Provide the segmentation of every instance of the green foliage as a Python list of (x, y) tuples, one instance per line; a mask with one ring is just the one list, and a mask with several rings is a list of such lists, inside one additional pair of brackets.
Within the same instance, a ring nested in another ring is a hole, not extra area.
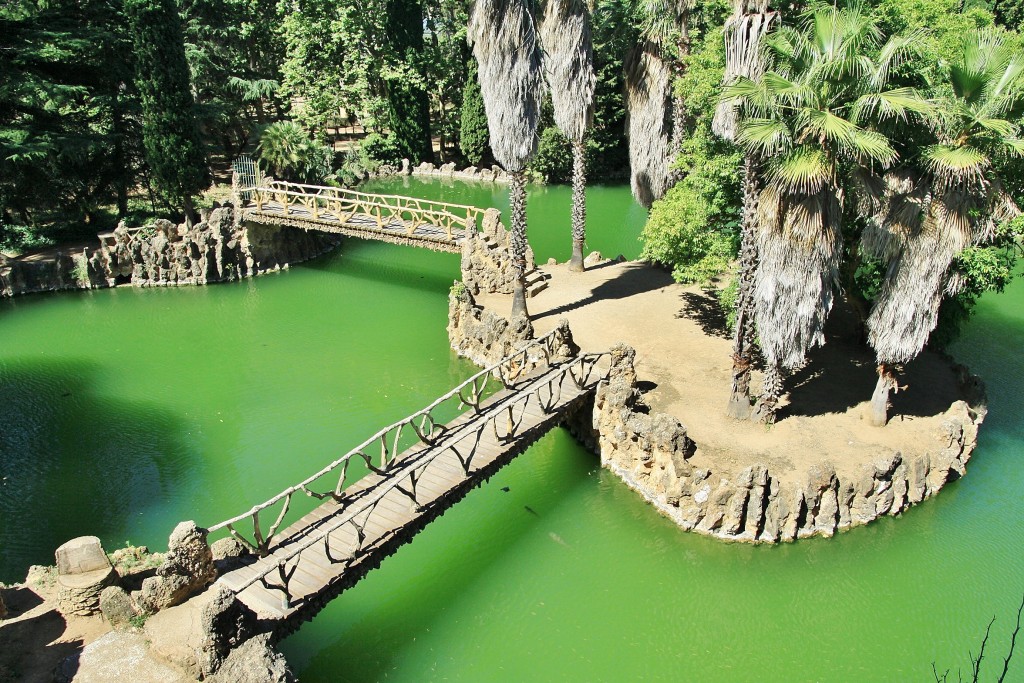
[(739, 288), (739, 281), (738, 274), (734, 272), (727, 285), (717, 290), (717, 298), (720, 306), (725, 316), (726, 325), (730, 333), (734, 333), (737, 316), (737, 299)]
[(88, 263), (84, 255), (77, 254), (72, 257), (74, 265), (72, 271), (72, 275), (75, 281), (82, 287), (86, 287), (90, 284), (90, 280), (88, 267)]
[(266, 128), (261, 136), (258, 150), (260, 159), (272, 175), (277, 178), (302, 183), (320, 183), (330, 174), (333, 157), (333, 151), (324, 145), (313, 141), (298, 123), (288, 121), (283, 121), (272, 124)]
[(550, 125), (542, 130), (536, 153), (528, 165), (528, 170), (537, 175), (545, 182), (566, 182), (571, 179), (572, 167), (572, 150), (569, 142), (556, 126)]
[(464, 156), (470, 164), (480, 166), (485, 159), (490, 159), (489, 134), (488, 126), (481, 89), (478, 80), (478, 69), (475, 59), (470, 58), (469, 67), (462, 99), (459, 146)]
[(962, 286), (956, 295), (945, 299), (940, 310), (939, 321), (929, 340), (929, 346), (939, 349), (944, 349), (959, 336), (963, 326), (973, 315), (977, 302), (985, 292), (1002, 292), (1015, 275), (1022, 237), (1024, 237), (1024, 217), (1018, 217), (1000, 225), (991, 243), (984, 246), (970, 247), (961, 252), (955, 260), (951, 269), (962, 282)]
[(194, 113), (194, 102), (190, 89), (190, 77), (185, 55), (181, 21), (173, 0), (128, 0), (125, 5), (132, 31), (136, 71), (136, 81), (140, 96), (143, 118), (142, 134), (146, 159), (158, 188), (169, 200), (187, 208), (193, 196), (209, 183), (205, 152)]
[(399, 62), (390, 77), (385, 71), (390, 131), (402, 157), (408, 158), (414, 163), (432, 160), (433, 156), (430, 129), (430, 115), (428, 98), (424, 86), (423, 75), (416, 58), (423, 52), (423, 5), (421, 0), (386, 0), (386, 22), (382, 36)]
[(359, 156), (367, 168), (374, 167), (384, 164), (399, 165), (403, 157), (403, 151), (398, 141), (393, 136), (386, 136), (376, 133), (371, 133), (362, 140), (359, 146)]

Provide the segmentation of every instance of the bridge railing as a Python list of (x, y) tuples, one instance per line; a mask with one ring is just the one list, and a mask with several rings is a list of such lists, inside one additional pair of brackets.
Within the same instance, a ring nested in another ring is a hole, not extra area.
[[(387, 476), (395, 469), (397, 456), (411, 446), (420, 443), (429, 447), (446, 433), (445, 421), (438, 415), (455, 413), (468, 407), (479, 413), (482, 400), (499, 388), (514, 388), (517, 381), (534, 368), (550, 365), (559, 352), (564, 334), (559, 327), (487, 368), (480, 371), (422, 409), (380, 430), (353, 449), (307, 478), (241, 514), (209, 527), (210, 532), (226, 529), (236, 539), (258, 555), (266, 556), (277, 533), (289, 512), (293, 496), (298, 493), (321, 500), (330, 498), (343, 505), (353, 502), (344, 493), (345, 487), (354, 482), (347, 479), (351, 463), (362, 461), (369, 472)], [(329, 475), (335, 476), (333, 487), (325, 491), (314, 490), (316, 483)], [(248, 538), (235, 527), (246, 519), (252, 523), (252, 539)], [(269, 527), (265, 527), (266, 515), (275, 516)]]
[(291, 215), (294, 209), (318, 220), (334, 218), (338, 223), (346, 223), (359, 214), (374, 221), (378, 229), (383, 229), (394, 220), (401, 221), (407, 234), (411, 235), (421, 226), (430, 225), (443, 230), (449, 240), (455, 240), (457, 231), (473, 232), (481, 225), (485, 210), (477, 207), (398, 196), (373, 194), (342, 188), (301, 184), (275, 180), (266, 180), (252, 190), (252, 199), (257, 211), (264, 212), (267, 204), (274, 203), (279, 204), (284, 215)]
[[(386, 479), (359, 499), (360, 504), (339, 515), (300, 543), (289, 546), (286, 552), (273, 554), (275, 562), (266, 564), (243, 582), (233, 585), (233, 591), (239, 592), (256, 583), (281, 593), (283, 609), (288, 609), (293, 596), (289, 585), (303, 552), (316, 545), (323, 543), (325, 557), (333, 564), (342, 563), (348, 565), (360, 558), (371, 546), (367, 541), (365, 529), (385, 496), (396, 488), (418, 509), (422, 509), (416, 486), (420, 475), (434, 459), (448, 452), (456, 454), (465, 474), (469, 475), (480, 438), (475, 438), (473, 446), (464, 454), (451, 447), (424, 451), (422, 456), (403, 460)], [(468, 436), (492, 430), (499, 442), (507, 442), (516, 438), (528, 410), (535, 406), (546, 414), (551, 414), (559, 405), (566, 378), (578, 389), (585, 388), (606, 377), (607, 369), (602, 369), (601, 362), (608, 352), (582, 354), (560, 364), (559, 372), (528, 380), (522, 390), (507, 398), (499, 410), (489, 412), (485, 420), (472, 426)], [(331, 547), (331, 535), (346, 526), (350, 527), (356, 540), (355, 546), (343, 554), (336, 554)], [(502, 361), (519, 358), (513, 367), (521, 369), (528, 347)], [(471, 382), (501, 368), (499, 363), (464, 383), (461, 388), (472, 386)], [(548, 346), (550, 335), (536, 342)], [(267, 579), (275, 573), (279, 584)], [(480, 402), (468, 402), (469, 406), (478, 406)], [(222, 528), (226, 522), (210, 529)]]

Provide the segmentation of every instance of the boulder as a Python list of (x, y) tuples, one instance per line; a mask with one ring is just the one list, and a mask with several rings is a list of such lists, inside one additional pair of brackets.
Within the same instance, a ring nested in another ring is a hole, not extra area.
[(269, 636), (261, 635), (249, 640), (231, 652), (215, 674), (207, 679), (211, 683), (290, 683), (297, 680), (289, 669), (283, 656), (273, 650), (269, 643)]
[(246, 546), (236, 539), (231, 537), (226, 537), (218, 540), (211, 545), (211, 551), (214, 563), (219, 573), (232, 570), (244, 564), (243, 558), (251, 553)]
[(157, 575), (144, 580), (140, 591), (132, 596), (149, 612), (156, 612), (183, 602), (212, 582), (216, 575), (212, 552), (207, 542), (207, 531), (196, 526), (193, 521), (179, 523), (170, 536), (168, 551), (163, 562), (157, 570)]
[(118, 586), (113, 585), (105, 588), (101, 593), (99, 599), (99, 609), (105, 619), (113, 626), (123, 626), (143, 613), (136, 603), (125, 590)]

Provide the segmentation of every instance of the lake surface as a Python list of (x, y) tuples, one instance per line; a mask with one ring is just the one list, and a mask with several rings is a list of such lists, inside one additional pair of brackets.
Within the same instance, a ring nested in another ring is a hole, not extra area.
[[(1024, 587), (1024, 414), (1020, 402), (1024, 363), (1024, 282), (1017, 281), (1004, 295), (987, 297), (954, 352), (988, 383), (991, 410), (967, 476), (898, 519), (886, 519), (838, 536), (773, 547), (728, 544), (680, 531), (637, 498), (564, 431), (556, 430), (460, 503), (284, 643), (282, 648), (303, 681), (852, 681), (931, 680), (931, 665), (968, 669), (968, 649), (976, 652), (987, 623), (997, 616), (982, 673), (996, 673)], [(220, 286), (36, 295), (0, 302), (0, 581), (20, 581), (30, 563), (52, 563), (54, 547), (77, 534), (97, 534), (109, 550), (128, 542), (163, 548), (174, 523), (187, 518), (207, 526), (246, 509), (306, 475), (385, 425), (423, 406), (476, 369), (450, 352), (444, 329), (448, 289), (458, 274), (458, 256), (348, 239), (336, 253), (276, 275)], [(589, 196), (589, 248), (633, 258), (645, 213), (630, 200), (628, 187), (593, 188)], [(569, 188), (530, 188), (530, 237), (540, 261), (569, 257)], [(430, 183), (408, 178), (377, 182), (369, 189), (508, 208), (501, 186)], [(1007, 680), (1024, 680), (1024, 653), (1019, 651)]]

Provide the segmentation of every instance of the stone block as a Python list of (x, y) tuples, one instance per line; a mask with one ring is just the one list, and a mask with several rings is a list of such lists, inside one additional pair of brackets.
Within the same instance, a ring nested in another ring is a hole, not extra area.
[(71, 540), (60, 546), (55, 552), (56, 564), (59, 575), (81, 574), (103, 569), (109, 570), (111, 565), (103, 549), (99, 538), (94, 536), (83, 536)]

